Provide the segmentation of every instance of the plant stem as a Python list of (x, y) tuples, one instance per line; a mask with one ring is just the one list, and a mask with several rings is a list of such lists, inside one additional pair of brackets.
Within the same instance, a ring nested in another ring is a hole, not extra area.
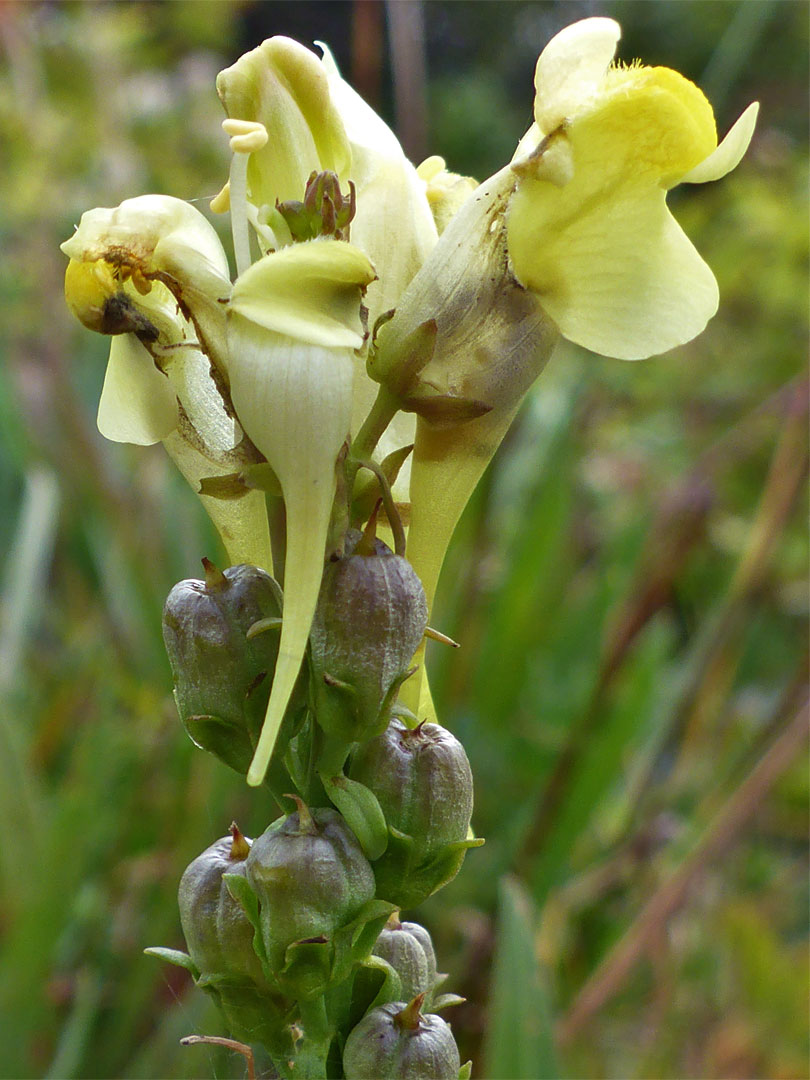
[(385, 387), (381, 385), (371, 409), (352, 443), (349, 457), (346, 466), (348, 496), (350, 501), (355, 477), (363, 461), (370, 459), (382, 435), (401, 406), (400, 400)]
[(334, 1030), (328, 1019), (325, 1004), (325, 999), (322, 995), (313, 1000), (299, 1002), (300, 1019), (303, 1035), (300, 1052), (296, 1056), (296, 1075), (303, 1080), (323, 1080), (326, 1076), (326, 1064)]

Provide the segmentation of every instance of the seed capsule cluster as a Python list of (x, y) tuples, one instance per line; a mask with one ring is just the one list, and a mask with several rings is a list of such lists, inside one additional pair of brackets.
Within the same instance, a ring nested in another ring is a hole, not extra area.
[[(265, 1046), (280, 1077), (385, 1077), (457, 1079), (460, 1057), (449, 1026), (436, 1012), (462, 999), (439, 992), (442, 982), (429, 932), (417, 923), (400, 920), (399, 909), (414, 907), (448, 882), (458, 871), (467, 849), (482, 842), (471, 838), (472, 778), (464, 748), (449, 731), (411, 716), (395, 702), (426, 628), (427, 606), (421, 585), (408, 562), (373, 535), (348, 530), (341, 551), (326, 564), (305, 667), (285, 718), (266, 782), (285, 811), (252, 842), (235, 827), (189, 864), (179, 887), (179, 906), (188, 955), (155, 950), (191, 970), (198, 985), (216, 999), (234, 1037)], [(205, 580), (184, 580), (171, 591), (164, 612), (164, 631), (181, 719), (194, 742), (243, 774), (248, 769), (272, 683), (283, 616), (282, 590), (266, 572), (245, 564), (220, 572), (207, 562)]]

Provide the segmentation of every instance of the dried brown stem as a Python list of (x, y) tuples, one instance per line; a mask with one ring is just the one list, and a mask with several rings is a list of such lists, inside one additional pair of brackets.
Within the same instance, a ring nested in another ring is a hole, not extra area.
[(223, 1037), (191, 1035), (181, 1039), (180, 1044), (184, 1046), (203, 1044), (223, 1046), (243, 1056), (246, 1062), (248, 1080), (256, 1080), (254, 1053), (250, 1046), (239, 1041)]

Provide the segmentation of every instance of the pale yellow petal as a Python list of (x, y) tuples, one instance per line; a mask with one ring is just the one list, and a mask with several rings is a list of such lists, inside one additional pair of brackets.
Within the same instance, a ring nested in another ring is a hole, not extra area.
[(234, 312), (229, 319), (228, 335), (231, 358), (231, 386), (234, 405), (248, 435), (266, 457), (281, 484), (286, 513), (287, 541), (284, 574), (284, 611), (278, 658), (265, 722), (248, 777), (248, 784), (260, 784), (273, 751), (273, 746), (303, 660), (322, 577), (326, 541), (336, 486), (336, 459), (349, 433), (354, 365), (350, 348), (327, 348), (273, 333)]
[(125, 200), (116, 208), (97, 208), (84, 212), (75, 234), (60, 247), (69, 256), (80, 261), (93, 261), (117, 253), (127, 262), (139, 261), (146, 271), (165, 269), (160, 263), (152, 265), (155, 249), (159, 243), (171, 236), (182, 239), (193, 261), (188, 264), (188, 273), (194, 275), (196, 263), (207, 273), (215, 273), (219, 279), (227, 281), (229, 275), (227, 259), (215, 230), (207, 220), (193, 205), (174, 197), (150, 194)]
[(293, 245), (262, 258), (241, 275), (234, 287), (230, 307), (232, 312), (273, 332), (317, 345), (358, 348), (363, 344), (363, 329), (359, 315), (361, 292), (376, 275), (368, 259), (359, 249), (345, 242), (329, 240)]
[(706, 158), (680, 178), (679, 182), (694, 183), (702, 183), (717, 180), (726, 175), (737, 166), (748, 148), (755, 129), (759, 108), (759, 104), (755, 102), (747, 107), (715, 150)]
[(274, 205), (276, 200), (302, 199), (307, 179), (312, 171), (330, 170), (342, 175), (350, 162), (350, 151), (339, 112), (332, 101), (326, 73), (319, 59), (313, 52), (289, 38), (278, 36), (266, 40), (218, 75), (217, 90), (229, 117), (259, 122), (264, 125), (269, 137), (266, 145), (252, 156), (248, 165), (248, 184), (251, 201), (257, 206)]
[(357, 190), (357, 208), (350, 232), (350, 240), (369, 256), (379, 277), (369, 288), (366, 301), (372, 326), (379, 314), (396, 306), (403, 292), (437, 241), (437, 231), (426, 193), (426, 185), (406, 157), (398, 140), (389, 127), (340, 75), (332, 55), (323, 43), (319, 43), (324, 52), (323, 66), (328, 78), (331, 97), (342, 118), (351, 149), (351, 165), (340, 179), (353, 181)]
[[(639, 359), (658, 354), (694, 338), (718, 309), (718, 291), (714, 276), (672, 216), (665, 204), (665, 193), (661, 188), (627, 185), (605, 203), (583, 206), (571, 217), (560, 216), (559, 188), (540, 182), (528, 182), (516, 193), (510, 213), (510, 251), (519, 281), (537, 293), (540, 302), (565, 337), (597, 353), (623, 359)], [(530, 217), (534, 219), (534, 229), (524, 228)]]
[(99, 430), (104, 437), (112, 441), (148, 445), (161, 441), (176, 427), (178, 420), (177, 399), (168, 378), (156, 368), (152, 356), (134, 334), (123, 334), (111, 338), (110, 354), (98, 409), (97, 421)]
[(553, 132), (566, 118), (570, 118), (589, 105), (590, 101), (599, 94), (603, 78), (614, 55), (621, 35), (620, 26), (612, 18), (594, 17), (569, 25), (552, 38), (543, 50), (537, 62), (535, 73), (535, 119), (543, 135)]
[(543, 179), (541, 155), (533, 178), (521, 165), (519, 183), (508, 210), (508, 249), (513, 272), (522, 285), (536, 293), (545, 310), (569, 339), (608, 356), (635, 359), (662, 352), (699, 334), (717, 308), (717, 287), (713, 275), (665, 208), (667, 178), (681, 176), (710, 153), (716, 142), (712, 109), (695, 85), (667, 68), (612, 71), (612, 93), (556, 137), (570, 143), (573, 165), (571, 180), (561, 186)]

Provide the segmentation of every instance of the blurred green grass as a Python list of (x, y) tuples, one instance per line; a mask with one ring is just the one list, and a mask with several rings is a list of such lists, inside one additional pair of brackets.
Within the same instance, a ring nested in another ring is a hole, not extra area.
[[(755, 96), (764, 102), (760, 128), (744, 165), (725, 181), (676, 194), (675, 213), (719, 277), (722, 309), (702, 337), (662, 358), (631, 366), (560, 347), (468, 509), (448, 563), (433, 622), (464, 645), (452, 654), (433, 644), (428, 660), (442, 717), (466, 745), (476, 777), (476, 831), (488, 839), (453, 884), (416, 913), (431, 927), (452, 988), (470, 999), (451, 1018), (465, 1058), (541, 1074), (505, 1056), (516, 992), (534, 978), (557, 1028), (559, 1074), (568, 1077), (807, 1077), (807, 768), (795, 718), (807, 698), (806, 408), (807, 280), (806, 9), (801, 3), (429, 3), (426, 7), (431, 151), (444, 152), (451, 167), (481, 176), (501, 164), (528, 122), (532, 66), (541, 45), (560, 25), (589, 13), (613, 14), (624, 23), (625, 55), (676, 66), (711, 91), (722, 131)], [(248, 833), (262, 830), (273, 809), (187, 742), (176, 719), (159, 631), (161, 604), (171, 585), (219, 550), (196, 501), (157, 451), (113, 446), (96, 434), (93, 418), (105, 360), (105, 343), (72, 324), (62, 304), (60, 243), (84, 210), (153, 189), (193, 199), (214, 195), (226, 171), (213, 75), (265, 35), (332, 36), (341, 61), (351, 60), (351, 4), (9, 3), (0, 8), (0, 537), (5, 555), (0, 584), (0, 1075), (66, 1077), (241, 1075), (241, 1065), (217, 1051), (176, 1045), (184, 1033), (219, 1033), (219, 1020), (185, 978), (140, 955), (148, 944), (181, 945), (174, 892), (184, 866), (236, 818)], [(686, 877), (682, 899), (646, 930), (645, 911)], [(752, 807), (746, 794), (780, 747), (784, 761)], [(549, 1020), (528, 1045), (548, 1063)], [(640, 930), (648, 934), (626, 970), (619, 961)], [(718, 847), (717, 822), (731, 830)]]

